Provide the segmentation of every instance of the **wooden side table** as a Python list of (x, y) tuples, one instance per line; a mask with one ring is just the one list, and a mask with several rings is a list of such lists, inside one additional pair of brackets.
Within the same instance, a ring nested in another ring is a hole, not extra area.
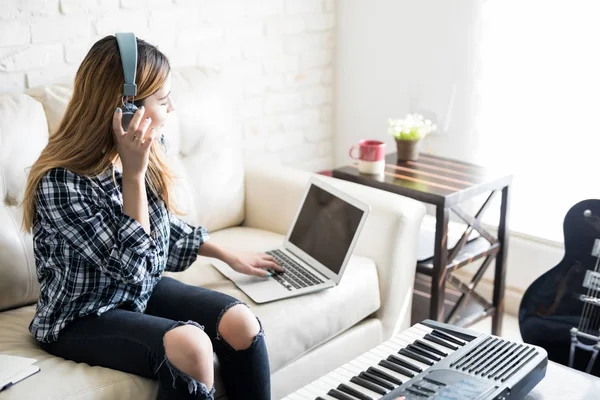
[[(494, 174), (482, 167), (472, 164), (422, 153), (417, 161), (398, 161), (396, 154), (387, 154), (385, 172), (381, 177), (359, 173), (357, 165), (350, 165), (332, 170), (333, 177), (358, 183), (395, 193), (434, 205), (436, 210), (436, 219), (434, 257), (417, 263), (417, 272), (431, 277), (431, 295), (428, 318), (467, 327), (488, 316), (492, 315), (492, 334), (501, 335), (504, 300), (508, 235), (507, 223), (509, 208), (509, 198), (512, 175)], [(497, 238), (489, 233), (481, 224), (482, 217), (497, 193), (501, 193), (501, 204)], [(447, 248), (449, 217), (451, 210), (468, 225), (465, 231), (452, 250)], [(495, 270), (492, 301), (477, 293), (475, 289), (488, 267), (495, 258)], [(484, 257), (483, 262), (469, 283), (464, 283), (451, 272)], [(484, 308), (482, 312), (458, 322), (452, 322), (459, 310), (466, 305), (467, 300), (474, 300)], [(478, 212), (473, 216), (459, 205), (465, 201), (487, 192), (491, 192)], [(447, 281), (460, 290), (460, 295), (446, 316), (444, 305)], [(473, 230), (480, 234), (476, 240), (468, 240)]]

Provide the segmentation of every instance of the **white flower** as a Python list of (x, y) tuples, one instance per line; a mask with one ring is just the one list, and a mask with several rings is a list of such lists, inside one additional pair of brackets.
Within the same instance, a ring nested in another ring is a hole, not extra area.
[(416, 140), (420, 139), (432, 132), (436, 130), (436, 125), (433, 124), (431, 120), (425, 119), (422, 115), (415, 113), (408, 113), (404, 119), (398, 119), (388, 118), (388, 134), (397, 138)]

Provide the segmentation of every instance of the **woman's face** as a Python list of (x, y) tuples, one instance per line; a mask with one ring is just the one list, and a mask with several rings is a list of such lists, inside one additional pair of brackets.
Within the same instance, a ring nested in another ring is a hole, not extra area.
[(175, 105), (171, 98), (170, 91), (171, 93), (171, 79), (169, 74), (164, 84), (160, 89), (150, 96), (143, 100), (143, 105), (145, 109), (144, 117), (150, 117), (152, 120), (150, 127), (158, 130), (166, 123), (169, 113), (175, 110)]

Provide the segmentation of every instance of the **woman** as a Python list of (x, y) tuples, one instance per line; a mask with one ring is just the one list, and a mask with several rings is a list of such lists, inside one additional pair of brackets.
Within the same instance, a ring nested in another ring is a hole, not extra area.
[(161, 275), (163, 271), (184, 271), (200, 255), (221, 259), (238, 272), (268, 277), (268, 270), (282, 270), (271, 257), (264, 254), (233, 253), (210, 243), (205, 229), (188, 225), (173, 215), (175, 209), (169, 193), (172, 178), (160, 143), (156, 140), (168, 116), (176, 108), (170, 96), (170, 66), (166, 57), (155, 47), (138, 38), (137, 97), (136, 104), (139, 108), (126, 131), (121, 128), (123, 75), (117, 42), (114, 36), (107, 36), (93, 45), (76, 74), (73, 93), (59, 127), (30, 171), (23, 205), (25, 230), (32, 231), (37, 271), (41, 292), (30, 330), (43, 349), (52, 354), (71, 360), (119, 370), (155, 379), (159, 381), (159, 398), (178, 399), (213, 399), (213, 350), (219, 358), (224, 386), (230, 399), (270, 399), (270, 372), (263, 331), (260, 323), (246, 305), (225, 294), (185, 284)]

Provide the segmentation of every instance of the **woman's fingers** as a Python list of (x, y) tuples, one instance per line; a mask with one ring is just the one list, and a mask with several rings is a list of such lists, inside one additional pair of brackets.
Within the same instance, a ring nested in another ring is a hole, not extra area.
[(275, 262), (262, 259), (257, 263), (257, 268), (273, 269), (277, 271), (283, 272), (284, 270), (282, 267)]
[(112, 125), (114, 134), (116, 135), (123, 136), (125, 133), (122, 128), (121, 122), (122, 118), (122, 114), (121, 109), (117, 107), (113, 117)]
[(137, 131), (143, 116), (144, 112), (144, 106), (141, 106), (135, 113), (128, 127), (126, 135), (127, 134), (133, 141), (133, 138), (136, 132)]
[(156, 133), (154, 129), (150, 129), (150, 130), (146, 135), (142, 144), (143, 149), (147, 149), (151, 147), (152, 143), (156, 138)]
[(273, 267), (269, 266), (268, 268), (272, 268), (278, 271), (284, 272), (282, 271), (284, 271), (283, 267), (281, 267), (274, 257), (271, 256), (267, 254), (264, 254), (260, 256), (263, 261), (267, 262), (272, 263)]
[(143, 144), (146, 138), (146, 135), (149, 127), (152, 121), (150, 117), (147, 117), (141, 122), (135, 131), (134, 135), (132, 139), (132, 140), (136, 141), (140, 144)]

